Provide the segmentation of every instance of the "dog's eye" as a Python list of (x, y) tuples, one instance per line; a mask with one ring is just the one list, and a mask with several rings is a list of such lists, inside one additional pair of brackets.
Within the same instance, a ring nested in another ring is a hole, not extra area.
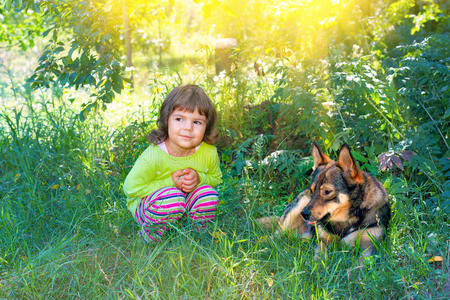
[(333, 190), (329, 189), (325, 189), (323, 190), (322, 191), (322, 196), (330, 196), (333, 192)]

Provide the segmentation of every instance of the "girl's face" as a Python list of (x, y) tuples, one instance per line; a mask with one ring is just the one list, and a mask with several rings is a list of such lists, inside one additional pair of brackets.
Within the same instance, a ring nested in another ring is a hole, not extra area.
[(199, 113), (196, 107), (193, 113), (177, 107), (169, 116), (168, 121), (168, 137), (166, 141), (166, 145), (170, 154), (176, 156), (187, 156), (192, 154), (195, 152), (195, 148), (202, 142), (206, 128), (207, 121), (205, 116), (204, 116)]

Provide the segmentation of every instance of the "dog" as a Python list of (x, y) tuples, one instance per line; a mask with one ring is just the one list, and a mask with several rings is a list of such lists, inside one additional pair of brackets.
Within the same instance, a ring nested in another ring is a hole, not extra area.
[(290, 203), (286, 207), (283, 214), (280, 218), (272, 217), (264, 217), (257, 221), (265, 227), (276, 225), (278, 233), (289, 231), (297, 233), (302, 237), (308, 238), (315, 234), (321, 242), (319, 244), (319, 250), (325, 251), (324, 245), (330, 244), (336, 241), (352, 247), (358, 244), (364, 256), (371, 256), (375, 249), (374, 244), (380, 241), (385, 237), (391, 214), (391, 207), (387, 193), (380, 181), (368, 173), (361, 171), (352, 155), (349, 147), (346, 143), (340, 149), (337, 161), (331, 159), (321, 151), (314, 141), (312, 149), (313, 165), (310, 187), (302, 192)]

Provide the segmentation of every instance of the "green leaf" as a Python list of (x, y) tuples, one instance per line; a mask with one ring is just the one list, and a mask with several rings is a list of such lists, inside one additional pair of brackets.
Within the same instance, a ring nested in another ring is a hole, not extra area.
[(96, 102), (91, 102), (84, 106), (80, 113), (79, 114), (79, 118), (82, 122), (86, 120), (87, 116), (92, 109), (97, 107), (97, 102), (95, 101)]
[(113, 81), (112, 84), (113, 89), (116, 93), (120, 94), (123, 88), (123, 82), (122, 78), (119, 74), (115, 73), (112, 76)]
[(56, 54), (59, 53), (64, 50), (64, 47), (60, 46), (61, 47), (58, 47), (53, 51), (55, 55)]
[(76, 49), (76, 47), (72, 47), (69, 51), (68, 53), (68, 57), (72, 60), (72, 55), (73, 53)]
[(96, 81), (94, 77), (92, 75), (88, 75), (88, 83), (91, 85), (96, 85)]
[(69, 81), (68, 79), (69, 85), (73, 85), (74, 84), (78, 74), (75, 72), (71, 73), (69, 76)]
[(69, 74), (66, 73), (62, 75), (59, 79), (61, 86), (64, 86), (67, 82), (69, 78)]
[(55, 28), (50, 28), (46, 30), (42, 33), (42, 37), (46, 37), (50, 32), (50, 31), (54, 29)]
[(367, 159), (362, 155), (358, 152), (354, 151), (351, 151), (352, 154), (354, 158), (358, 161), (365, 163), (367, 162)]
[(84, 76), (80, 74), (81, 75), (77, 76), (77, 78), (75, 82), (76, 88), (77, 88), (81, 85), (83, 85), (86, 79), (86, 76)]
[(80, 61), (81, 67), (88, 67), (89, 63), (89, 60), (87, 55), (86, 52), (83, 52), (81, 56)]

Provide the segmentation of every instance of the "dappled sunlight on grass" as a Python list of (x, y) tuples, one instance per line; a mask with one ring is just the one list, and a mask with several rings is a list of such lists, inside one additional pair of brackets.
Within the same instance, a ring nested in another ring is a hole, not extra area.
[[(2, 163), (2, 181), (0, 188), (3, 204), (1, 215), (1, 297), (30, 297), (34, 295), (88, 297), (104, 296), (143, 297), (226, 297), (273, 298), (344, 297), (349, 294), (375, 298), (381, 294), (396, 297), (405, 293), (411, 295), (434, 295), (440, 292), (445, 281), (445, 266), (434, 268), (435, 262), (428, 262), (431, 255), (444, 257), (445, 231), (439, 217), (431, 218), (421, 212), (427, 208), (405, 205), (404, 181), (388, 187), (397, 204), (389, 235), (376, 256), (363, 262), (363, 268), (358, 267), (360, 258), (350, 249), (332, 246), (327, 255), (314, 261), (315, 240), (301, 240), (295, 235), (276, 236), (258, 226), (254, 221), (261, 216), (280, 213), (286, 203), (292, 200), (294, 194), (283, 189), (286, 183), (271, 183), (280, 177), (268, 162), (261, 164), (265, 149), (259, 140), (255, 140), (253, 151), (246, 152), (248, 162), (239, 172), (231, 165), (224, 170), (224, 183), (218, 188), (221, 196), (216, 224), (203, 233), (195, 232), (190, 225), (177, 224), (164, 238), (161, 244), (145, 244), (137, 238), (137, 226), (126, 209), (121, 187), (121, 182), (132, 163), (130, 152), (119, 152), (110, 146), (115, 135), (109, 133), (113, 125), (104, 123), (105, 115), (92, 116), (82, 123), (76, 120), (76, 114), (50, 109), (46, 116), (30, 115), (27, 124), (33, 124), (33, 119), (39, 116), (40, 120), (38, 127), (21, 126), (17, 136), (0, 135), (0, 142), (6, 150), (0, 152)], [(137, 137), (131, 131), (117, 140), (115, 146), (131, 152), (130, 141)], [(117, 102), (116, 110), (132, 104), (125, 99)], [(412, 189), (409, 197), (420, 197), (420, 191)], [(148, 120), (136, 118), (136, 129)], [(131, 145), (142, 147), (146, 143), (136, 139)], [(131, 125), (118, 124), (115, 130), (123, 130)], [(265, 176), (273, 178), (266, 182)]]

